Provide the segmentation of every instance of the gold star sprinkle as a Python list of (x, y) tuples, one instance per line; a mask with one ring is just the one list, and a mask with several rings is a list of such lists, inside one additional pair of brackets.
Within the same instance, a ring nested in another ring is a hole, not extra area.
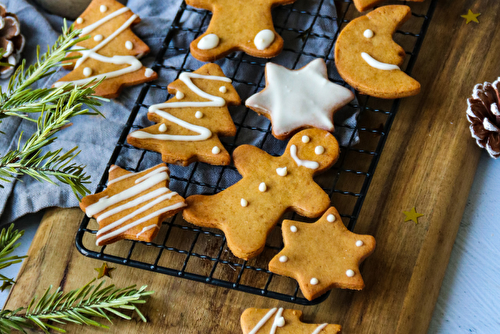
[(105, 276), (109, 277), (111, 278), (110, 274), (112, 270), (116, 269), (114, 268), (109, 267), (107, 263), (105, 261), (100, 268), (94, 268), (98, 273), (97, 279), (99, 279)]
[(404, 221), (406, 222), (412, 220), (410, 221), (414, 221), (417, 225), (418, 223), (418, 218), (424, 216), (423, 214), (417, 213), (415, 207), (413, 207), (410, 212), (404, 211), (403, 212), (406, 216)]
[(467, 14), (465, 15), (461, 15), (461, 17), (466, 19), (466, 24), (470, 23), (472, 21), (478, 23), (479, 23), (478, 18), (481, 14), (479, 13), (475, 14), (469, 9)]

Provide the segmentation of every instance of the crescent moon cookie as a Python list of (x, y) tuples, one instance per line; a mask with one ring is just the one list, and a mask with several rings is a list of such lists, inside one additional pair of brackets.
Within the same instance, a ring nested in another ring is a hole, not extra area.
[(334, 287), (346, 289), (360, 290), (364, 288), (364, 283), (359, 270), (359, 264), (375, 250), (375, 240), (372, 236), (354, 234), (345, 227), (337, 210), (331, 206), (316, 223), (305, 223), (289, 220), (285, 220), (282, 225), (282, 230), (285, 247), (269, 262), (269, 270), (274, 273), (294, 278), (297, 280), (304, 296), (309, 300), (315, 299)]
[(266, 334), (273, 333), (308, 334), (339, 334), (342, 328), (340, 325), (323, 323), (324, 324), (308, 324), (301, 321), (302, 315), (302, 311), (298, 310), (278, 308), (268, 309), (249, 308), (244, 311), (241, 317), (241, 326), (244, 334)]
[(392, 40), (392, 36), (399, 27), (411, 17), (411, 11), (408, 6), (398, 5), (392, 5), (379, 8), (350, 22), (341, 32), (335, 46), (335, 60), (338, 71), (342, 78), (354, 88), (362, 93), (376, 97), (390, 99), (412, 96), (420, 93), (420, 84), (401, 70), (400, 67), (403, 63), (405, 55), (404, 49)]
[(269, 58), (277, 56), (283, 48), (283, 40), (274, 29), (271, 12), (272, 8), (279, 5), (291, 4), (297, 0), (258, 0), (246, 1), (224, 0), (186, 0), (187, 4), (194, 7), (208, 10), (213, 13), (210, 23), (206, 32), (193, 41), (190, 45), (190, 51), (196, 59), (207, 62), (211, 62), (224, 57), (234, 51), (242, 51), (254, 57)]
[(319, 185), (314, 182), (313, 176), (331, 167), (337, 160), (339, 153), (339, 146), (333, 135), (326, 131), (317, 129), (308, 129), (297, 134), (290, 140), (283, 155), (275, 158), (260, 149), (250, 145), (239, 146), (233, 153), (234, 163), (237, 169), (243, 177), (239, 182), (217, 194), (208, 196), (196, 195), (187, 198), (188, 208), (183, 212), (184, 220), (199, 226), (222, 229), (225, 234), (228, 246), (235, 256), (244, 259), (255, 257), (262, 252), (268, 235), (286, 211), (292, 210), (303, 216), (314, 218), (320, 215), (330, 206), (330, 198)]
[(96, 95), (108, 98), (116, 98), (124, 87), (136, 85), (157, 79), (157, 74), (152, 70), (146, 67), (137, 59), (150, 52), (149, 47), (138, 37), (133, 33), (130, 27), (140, 22), (140, 18), (127, 7), (114, 0), (93, 0), (87, 8), (75, 22), (75, 29), (82, 29), (82, 36), (90, 35), (92, 37), (77, 44), (75, 48), (81, 48), (81, 51), (72, 52), (67, 56), (71, 57), (82, 56), (77, 59), (70, 60), (70, 65), (65, 68), (73, 70), (55, 83), (53, 87), (59, 87), (65, 84), (84, 85), (92, 81), (98, 81), (105, 78), (96, 89)]
[[(353, 0), (354, 4), (356, 8), (359, 12), (364, 12), (374, 7), (387, 0)], [(426, 0), (406, 0), (408, 1), (417, 2), (422, 2)], [(404, 0), (399, 0), (402, 1)]]
[(215, 165), (228, 165), (232, 160), (217, 136), (232, 136), (236, 135), (236, 129), (228, 110), (228, 105), (239, 105), (241, 101), (229, 78), (225, 77), (223, 72), (218, 65), (211, 63), (205, 65), (193, 72), (182, 72), (177, 79), (168, 86), (169, 93), (176, 95), (165, 103), (150, 105), (148, 115), (148, 119), (158, 124), (130, 133), (126, 141), (133, 146), (158, 152), (162, 154), (162, 160), (168, 163), (179, 164), (185, 166), (195, 161), (199, 161)]
[(186, 205), (184, 198), (168, 189), (169, 177), (169, 169), (164, 163), (138, 173), (132, 173), (114, 165), (110, 166), (109, 173), (108, 187), (102, 192), (84, 197), (80, 203), (80, 208), (90, 217), (95, 217), (99, 225), (96, 244), (100, 246), (112, 243), (122, 239), (137, 240), (151, 242), (157, 234), (163, 221), (181, 211)]
[(266, 88), (246, 100), (246, 106), (271, 120), (272, 124), (272, 134), (278, 139), (282, 140), (289, 137), (301, 129), (313, 127), (332, 132), (334, 129), (333, 116), (336, 111), (354, 99), (354, 95), (349, 89), (329, 81), (326, 64), (323, 59), (315, 59), (304, 67), (297, 70), (290, 70), (282, 66), (268, 62), (265, 67), (266, 81)]

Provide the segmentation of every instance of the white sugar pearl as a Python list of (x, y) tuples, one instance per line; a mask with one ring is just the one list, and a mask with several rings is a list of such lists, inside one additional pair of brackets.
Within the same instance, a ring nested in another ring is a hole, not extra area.
[(200, 111), (196, 111), (195, 116), (198, 120), (199, 119), (203, 117), (205, 115)]
[(91, 76), (93, 71), (92, 70), (90, 67), (85, 67), (83, 70), (83, 72), (84, 76), (88, 77)]
[(306, 136), (305, 134), (303, 137), (302, 135), (302, 142), (304, 143), (308, 143), (310, 141), (310, 137)]
[(296, 231), (297, 233), (297, 229), (298, 230), (296, 226), (292, 225), (290, 228), (291, 232), (295, 233)]
[(311, 278), (310, 283), (310, 284), (315, 285), (317, 285), (319, 282), (317, 278)]
[(108, 7), (107, 9), (107, 6), (103, 5), (100, 6), (100, 11), (103, 13), (107, 11)]
[(248, 206), (248, 202), (247, 200), (242, 198), (240, 202), (240, 203), (242, 207), (246, 207)]
[(355, 272), (353, 270), (349, 269), (346, 271), (346, 275), (349, 277), (353, 277), (355, 274)]
[(287, 167), (282, 167), (284, 168), (277, 168), (276, 171), (279, 176), (286, 176), (287, 174)]
[(76, 23), (81, 24), (84, 22), (83, 18), (79, 17), (78, 19), (77, 17)]
[(260, 192), (265, 192), (267, 189), (267, 187), (265, 183), (263, 182), (259, 184), (259, 188), (258, 188)]
[(161, 133), (162, 131), (162, 133), (167, 131), (167, 126), (165, 124), (161, 124), (159, 128), (158, 129)]
[(185, 95), (181, 91), (177, 91), (176, 94), (176, 98), (179, 100), (183, 99)]
[(373, 37), (374, 34), (372, 30), (368, 29), (366, 30), (365, 30), (363, 34), (364, 36), (364, 37), (368, 38), (368, 39)]
[(94, 36), (94, 41), (99, 42), (103, 40), (103, 35), (99, 34)]
[(275, 323), (277, 327), (283, 327), (285, 325), (285, 321), (284, 317), (280, 316), (282, 317), (280, 317), (277, 319), (276, 319)]
[(288, 261), (288, 257), (284, 255), (282, 256), (280, 256), (279, 261), (283, 263), (287, 262)]
[(220, 92), (222, 93), (226, 93), (227, 92), (227, 88), (225, 86), (221, 86), (219, 89)]
[(132, 48), (134, 47), (132, 42), (130, 41), (126, 41), (125, 44), (126, 49), (130, 50), (134, 49)]
[(356, 246), (359, 247), (363, 246), (364, 245), (363, 241), (359, 240), (357, 241), (356, 242)]
[(335, 216), (333, 214), (329, 214), (327, 217), (327, 221), (330, 222), (334, 222), (335, 220)]
[(154, 74), (154, 71), (152, 69), (148, 68), (146, 68), (145, 71), (145, 76), (149, 78), (150, 77)]
[(323, 154), (325, 150), (323, 146), (316, 146), (315, 148), (315, 152), (318, 156), (319, 155)]
[(221, 151), (219, 147), (218, 146), (214, 146), (212, 149), (212, 153), (215, 154), (219, 154)]

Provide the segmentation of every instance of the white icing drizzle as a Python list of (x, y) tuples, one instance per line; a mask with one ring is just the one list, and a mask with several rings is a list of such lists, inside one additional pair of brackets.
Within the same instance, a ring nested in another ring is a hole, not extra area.
[(163, 133), (167, 131), (167, 126), (163, 123), (159, 126), (158, 130)]
[(257, 33), (254, 39), (254, 43), (257, 49), (260, 50), (264, 50), (270, 46), (273, 42), (275, 39), (275, 35), (273, 31), (268, 29), (264, 29)]
[(260, 192), (265, 192), (267, 189), (267, 184), (266, 186), (265, 182), (261, 182), (263, 183), (260, 183), (258, 188)]
[(327, 217), (327, 221), (330, 222), (334, 222), (335, 220), (335, 216), (333, 214), (329, 214)]
[(205, 115), (200, 111), (196, 111), (195, 116), (198, 120), (199, 119), (203, 117)]
[[(155, 175), (164, 171), (166, 171), (169, 169), (165, 166), (158, 168), (155, 169), (151, 172), (137, 179), (136, 178), (135, 184), (137, 184)], [(168, 172), (167, 174), (167, 180), (168, 178)]]
[(382, 70), (400, 70), (399, 66), (393, 64), (389, 64), (378, 61), (368, 54), (369, 53), (362, 52), (361, 55), (362, 57), (365, 61), (369, 65), (374, 68)]
[(373, 31), (369, 29), (366, 29), (363, 34), (365, 38), (368, 38), (369, 39), (373, 37), (374, 35)]
[[(278, 308), (273, 308), (268, 311), (260, 320), (256, 325), (248, 334), (255, 334), (270, 320), (273, 315), (275, 315), (272, 326), (270, 330), (269, 334), (276, 334), (277, 327), (281, 327), (285, 326), (285, 320), (282, 315), (284, 310), (283, 308), (276, 309)], [(311, 334), (319, 334), (329, 323), (324, 323), (319, 325)]]
[(103, 35), (99, 34), (94, 36), (94, 41), (99, 42), (103, 40), (104, 39)]
[(351, 277), (352, 277), (356, 274), (355, 273), (353, 270), (349, 269), (346, 271), (346, 276)]
[(142, 234), (149, 230), (154, 228), (158, 228), (159, 227), (155, 224), (151, 225), (150, 225), (143, 228), (136, 236), (137, 239), (141, 234)]
[(324, 147), (322, 146), (316, 146), (315, 149), (315, 153), (318, 155), (320, 155), (324, 153), (325, 151)]
[(320, 282), (319, 281), (317, 278), (313, 277), (312, 279), (311, 277), (310, 284), (312, 285), (316, 285)]
[(154, 134), (141, 131), (137, 131), (130, 134), (133, 137), (141, 139), (147, 138), (148, 139), (182, 141), (202, 141), (212, 137), (212, 132), (207, 128), (189, 123), (176, 117), (161, 109), (191, 107), (223, 107), (226, 103), (223, 98), (209, 94), (203, 91), (192, 82), (192, 78), (211, 80), (216, 80), (231, 83), (231, 79), (225, 77), (217, 76), (203, 75), (195, 73), (184, 72), (179, 75), (179, 79), (185, 83), (192, 92), (210, 101), (197, 102), (193, 101), (179, 102), (168, 102), (152, 105), (148, 108), (150, 113), (155, 113), (165, 119), (189, 130), (198, 133), (198, 135), (180, 135), (158, 134)]
[(280, 262), (284, 263), (288, 261), (288, 257), (284, 255), (282, 256), (280, 256), (279, 259)]
[(266, 314), (256, 325), (248, 334), (256, 334), (266, 323), (273, 315), (277, 310), (277, 308), (272, 308), (274, 309), (269, 310)]
[(82, 32), (81, 35), (86, 35), (88, 34), (99, 27), (103, 24), (116, 17), (130, 10), (128, 7), (124, 7), (112, 13), (90, 25), (86, 27), (82, 28)]
[(130, 41), (126, 41), (125, 44), (126, 49), (131, 50), (132, 50), (134, 46), (132, 42)]
[(182, 91), (177, 91), (175, 97), (177, 98), (175, 99), (181, 100), (185, 97), (184, 93), (180, 92)]
[[(108, 181), (108, 186), (112, 184), (120, 181), (127, 178), (134, 176), (134, 173), (130, 173), (126, 174), (112, 180)], [(111, 172), (111, 169), (110, 170)]]
[(109, 172), (110, 172), (116, 169), (117, 168), (119, 167), (117, 165), (113, 165), (109, 168)]
[(303, 166), (310, 169), (314, 169), (312, 170), (319, 168), (319, 163), (315, 161), (303, 160), (299, 159), (297, 155), (297, 149), (296, 145), (291, 145), (290, 148), (290, 153), (292, 158), (294, 159), (298, 166)]
[[(271, 334), (275, 334), (278, 326), (278, 321), (281, 317), (282, 319), (283, 308), (279, 308), (274, 319), (273, 324), (269, 333)], [(280, 327), (282, 327), (281, 325)], [(284, 326), (284, 323), (283, 324)]]
[(298, 230), (296, 226), (293, 225), (291, 226), (290, 227), (291, 232), (296, 233)]
[(364, 245), (363, 241), (361, 240), (357, 240), (355, 244), (356, 244), (357, 247), (360, 247)]
[(205, 50), (213, 49), (214, 48), (218, 46), (219, 42), (219, 37), (215, 34), (209, 34), (200, 39), (200, 40), (197, 45), (198, 49)]
[(308, 143), (310, 141), (310, 137), (306, 136), (305, 134), (302, 138), (302, 142), (304, 143)]
[(219, 89), (220, 92), (222, 93), (226, 93), (227, 92), (227, 88), (225, 86), (221, 86)]
[(329, 324), (325, 323), (320, 325), (311, 333), (314, 334), (318, 334)]
[(84, 76), (89, 77), (91, 74), (92, 76), (92, 69), (89, 67), (85, 67), (83, 70), (83, 72)]
[(154, 74), (154, 71), (150, 68), (146, 68), (145, 71), (145, 76), (149, 78), (150, 77)]
[(283, 167), (281, 168), (277, 168), (276, 171), (279, 176), (286, 176), (287, 174), (287, 167)]
[(103, 13), (107, 11), (108, 10), (107, 6), (103, 5), (101, 5), (100, 8), (100, 12)]
[(285, 324), (285, 320), (283, 316), (281, 316), (281, 317), (275, 320), (276, 325), (279, 327), (283, 327)]
[(240, 202), (240, 203), (242, 207), (246, 207), (248, 206), (248, 202), (247, 200), (242, 198)]
[(212, 149), (212, 153), (215, 154), (219, 154), (221, 151), (219, 147), (218, 146), (214, 146)]
[(83, 18), (80, 17), (76, 19), (76, 23), (81, 24), (84, 22)]

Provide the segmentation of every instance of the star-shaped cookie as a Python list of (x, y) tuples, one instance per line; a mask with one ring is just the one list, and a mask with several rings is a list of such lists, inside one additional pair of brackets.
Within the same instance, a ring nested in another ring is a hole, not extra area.
[[(359, 12), (364, 12), (382, 3), (387, 0), (354, 0), (354, 4), (356, 8)], [(422, 2), (426, 0), (407, 0), (409, 1), (418, 2)], [(404, 0), (399, 0), (402, 1)]]
[(285, 139), (302, 129), (314, 127), (332, 132), (334, 129), (333, 116), (336, 111), (354, 99), (354, 94), (348, 89), (328, 80), (327, 67), (323, 59), (317, 59), (298, 70), (291, 70), (279, 65), (268, 62), (265, 67), (266, 81), (266, 88), (246, 100), (246, 106), (270, 119), (272, 123), (272, 132), (275, 137), (281, 140)]
[(340, 333), (342, 328), (340, 325), (323, 323), (324, 324), (309, 324), (301, 322), (302, 311), (298, 310), (278, 308), (268, 309), (249, 308), (244, 311), (241, 317), (241, 325), (244, 334), (260, 334), (277, 333), (310, 334), (336, 334)]
[(168, 189), (169, 175), (168, 167), (163, 163), (138, 173), (133, 173), (114, 165), (110, 166), (108, 187), (102, 192), (84, 197), (80, 203), (81, 209), (90, 217), (95, 217), (99, 225), (96, 244), (100, 246), (123, 239), (138, 240), (150, 242), (154, 239), (163, 221), (167, 218), (172, 216), (183, 209), (186, 205), (184, 198)]
[(224, 0), (186, 0), (187, 5), (208, 10), (213, 13), (210, 23), (206, 32), (193, 41), (190, 45), (191, 54), (200, 61), (211, 62), (221, 58), (234, 51), (243, 51), (251, 56), (263, 58), (270, 58), (278, 55), (283, 47), (283, 38), (274, 30), (271, 9), (279, 5), (291, 4), (297, 0), (258, 0), (246, 1)]
[(298, 282), (304, 296), (309, 300), (315, 299), (334, 287), (346, 289), (360, 290), (364, 288), (364, 282), (359, 270), (360, 263), (375, 250), (375, 239), (368, 235), (359, 235), (351, 232), (345, 227), (337, 210), (332, 207), (316, 222), (311, 224), (288, 220), (283, 221), (282, 230), (285, 247), (270, 261), (269, 270), (278, 274), (295, 278)]

